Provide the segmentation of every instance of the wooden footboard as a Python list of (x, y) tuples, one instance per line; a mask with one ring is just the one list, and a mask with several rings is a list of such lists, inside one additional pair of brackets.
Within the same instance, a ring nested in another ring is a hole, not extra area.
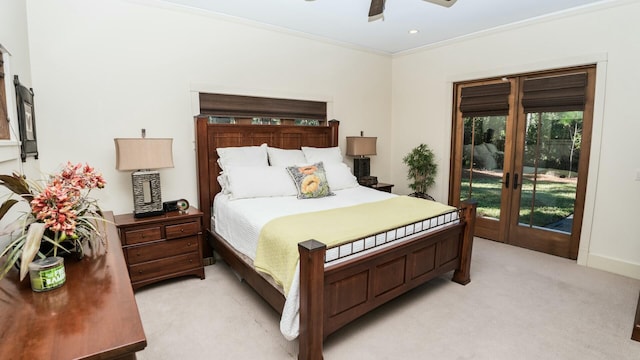
[(323, 340), (329, 335), (350, 322), (375, 308), (440, 275), (454, 270), (453, 280), (464, 285), (470, 282), (470, 266), (476, 210), (476, 202), (468, 201), (463, 204), (463, 214), (459, 224), (397, 244), (384, 250), (324, 269), (324, 262), (326, 246), (314, 239), (299, 244), (300, 260), (300, 314), (299, 359), (322, 359)]

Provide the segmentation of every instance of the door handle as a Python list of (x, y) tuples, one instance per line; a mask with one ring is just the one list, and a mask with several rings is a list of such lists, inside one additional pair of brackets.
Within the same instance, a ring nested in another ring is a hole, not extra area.
[(509, 189), (510, 177), (510, 173), (506, 173), (506, 177), (504, 182), (505, 186), (505, 188)]
[(518, 175), (516, 172), (514, 175), (514, 179), (513, 188), (514, 190), (517, 189), (518, 185)]

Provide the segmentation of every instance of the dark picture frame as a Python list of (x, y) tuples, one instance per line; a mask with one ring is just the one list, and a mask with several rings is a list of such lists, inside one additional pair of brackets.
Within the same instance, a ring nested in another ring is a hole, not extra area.
[(21, 156), (22, 162), (26, 162), (27, 156), (33, 156), (36, 160), (38, 157), (35, 116), (33, 99), (34, 95), (32, 88), (28, 88), (21, 84), (17, 74), (14, 77), (14, 83), (16, 91), (16, 99), (18, 114), (19, 131), (21, 146)]

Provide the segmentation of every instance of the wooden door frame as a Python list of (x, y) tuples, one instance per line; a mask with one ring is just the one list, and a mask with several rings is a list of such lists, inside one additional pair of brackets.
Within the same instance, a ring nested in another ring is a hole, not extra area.
[[(452, 105), (453, 109), (450, 167), (449, 202), (454, 205), (460, 203), (460, 181), (462, 174), (462, 168), (458, 165), (462, 158), (463, 147), (460, 142), (463, 137), (464, 127), (459, 109), (461, 89), (465, 86), (475, 86), (489, 84), (507, 80), (512, 82), (512, 91), (509, 97), (510, 106), (508, 118), (514, 122), (524, 118), (524, 111), (520, 104), (523, 83), (520, 79), (527, 77), (561, 74), (583, 71), (587, 72), (587, 82), (585, 106), (583, 112), (583, 120), (588, 119), (588, 126), (583, 126), (580, 158), (578, 168), (579, 177), (577, 185), (571, 236), (568, 247), (554, 254), (573, 259), (577, 259), (582, 227), (587, 186), (587, 181), (594, 121), (595, 89), (597, 63), (589, 65), (579, 66), (517, 74), (501, 77), (495, 77), (474, 81), (465, 81), (454, 83), (453, 90), (454, 101)], [(517, 214), (515, 210), (509, 212), (504, 209), (511, 203), (514, 192), (503, 187), (500, 215), (502, 220), (497, 229), (487, 229), (482, 218), (478, 218), (476, 222), (476, 235), (502, 242), (508, 242), (510, 224), (515, 215), (517, 222)], [(503, 182), (505, 175), (515, 169), (520, 169), (522, 164), (516, 164), (515, 151), (517, 130), (515, 126), (507, 124), (506, 131), (511, 135), (506, 137), (503, 170)]]
[[(507, 226), (512, 232), (516, 245), (539, 251), (545, 248), (545, 252), (572, 259), (577, 259), (583, 220), (591, 145), (591, 139), (593, 123), (593, 113), (595, 89), (596, 65), (588, 66), (557, 71), (553, 71), (553, 75), (564, 75), (582, 71), (587, 72), (587, 79), (585, 103), (583, 111), (583, 123), (580, 156), (578, 167), (578, 176), (574, 209), (574, 217), (572, 223), (572, 228), (568, 244), (563, 243), (568, 235), (564, 233), (556, 233), (544, 230), (530, 229), (529, 232), (545, 231), (546, 245), (538, 244), (527, 239), (523, 231), (518, 231), (518, 220), (519, 208), (514, 206), (510, 215), (511, 223)], [(518, 107), (518, 132), (517, 145), (522, 146), (524, 134), (524, 120), (526, 115), (522, 107)], [(522, 159), (518, 157), (513, 169), (522, 169)], [(520, 81), (518, 92), (520, 98), (522, 97), (524, 81)], [(514, 200), (519, 200), (519, 192), (514, 195)]]
[[(466, 86), (478, 86), (494, 84), (509, 81), (513, 89), (516, 84), (514, 78), (498, 77), (476, 81), (461, 82), (454, 84), (454, 95), (456, 100), (453, 105), (452, 140), (451, 149), (450, 172), (453, 176), (450, 177), (449, 195), (449, 203), (457, 207), (460, 203), (459, 195), (461, 186), (460, 181), (452, 181), (455, 179), (461, 179), (462, 173), (462, 168), (456, 165), (462, 160), (463, 146), (457, 146), (457, 139), (463, 139), (464, 126), (462, 114), (459, 110), (458, 106), (461, 100), (461, 90)], [(498, 220), (477, 216), (474, 235), (500, 242), (505, 242), (508, 229), (508, 219), (509, 213), (508, 204), (510, 203), (511, 191), (503, 186), (501, 187), (501, 200), (500, 219), (504, 219), (507, 221), (501, 221), (496, 229), (490, 225)], [(502, 183), (506, 181), (506, 174), (511, 171), (513, 151), (505, 151), (505, 156), (503, 160), (503, 174)], [(505, 149), (513, 147), (515, 131), (514, 126), (507, 121), (505, 127), (505, 131), (510, 134), (505, 139)], [(515, 117), (515, 110), (513, 106), (510, 106), (506, 119)], [(509, 97), (509, 103), (512, 104), (516, 101), (517, 92), (512, 91)]]

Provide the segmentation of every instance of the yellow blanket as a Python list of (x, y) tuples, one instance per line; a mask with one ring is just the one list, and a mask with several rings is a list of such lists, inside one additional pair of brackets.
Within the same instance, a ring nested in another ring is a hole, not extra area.
[(454, 210), (454, 207), (435, 202), (407, 196), (399, 196), (387, 200), (328, 210), (280, 217), (268, 222), (261, 231), (258, 242), (256, 257), (254, 263), (256, 269), (272, 276), (276, 282), (283, 286), (286, 296), (289, 291), (299, 256), (297, 244), (305, 240), (314, 239), (324, 243), (329, 247), (409, 224)]

